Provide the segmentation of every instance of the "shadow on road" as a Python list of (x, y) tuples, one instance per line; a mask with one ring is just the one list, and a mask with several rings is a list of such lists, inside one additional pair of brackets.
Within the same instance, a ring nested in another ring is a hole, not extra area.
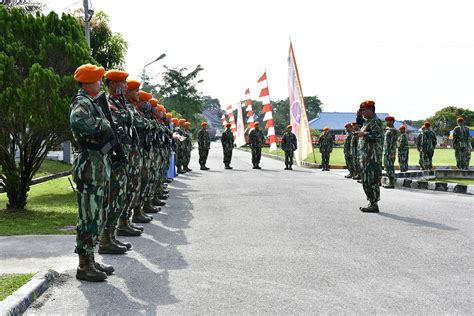
[(433, 228), (441, 230), (453, 231), (457, 231), (458, 229), (439, 223), (427, 221), (425, 220), (414, 218), (401, 216), (393, 214), (387, 213), (378, 213), (378, 215), (384, 217), (404, 222), (412, 224), (419, 226)]

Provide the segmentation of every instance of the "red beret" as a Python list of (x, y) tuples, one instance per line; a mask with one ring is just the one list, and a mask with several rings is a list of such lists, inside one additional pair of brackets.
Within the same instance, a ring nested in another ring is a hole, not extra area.
[(288, 124), (286, 128), (289, 129), (287, 128), (292, 128), (292, 127), (291, 123), (289, 126)]
[(387, 116), (386, 118), (385, 116), (385, 121), (395, 121), (395, 118), (392, 116)]
[(366, 100), (360, 104), (360, 108), (373, 107), (375, 106), (375, 102), (371, 100)]
[(201, 126), (203, 126), (203, 127), (208, 125), (208, 123), (207, 122), (203, 122), (202, 121)]
[(401, 131), (402, 129), (405, 130), (406, 128), (406, 126), (405, 125), (401, 125), (399, 128)]
[(103, 76), (105, 72), (105, 70), (103, 67), (99, 67), (95, 65), (89, 64), (86, 64), (79, 66), (76, 70), (74, 74), (74, 78), (77, 82), (89, 84), (87, 83), (93, 83), (99, 81)]
[(172, 118), (172, 114), (170, 113), (166, 113), (166, 117), (167, 119), (171, 119)]
[(429, 128), (431, 126), (430, 122), (426, 121), (424, 124), (424, 126)]
[(122, 81), (126, 80), (129, 75), (127, 72), (118, 70), (110, 70), (105, 73), (106, 80), (107, 79), (113, 81)]
[(171, 122), (176, 125), (176, 123), (177, 125), (179, 121), (178, 118), (173, 118), (172, 117)]
[(464, 118), (463, 117), (459, 117), (458, 119), (457, 117), (457, 122), (460, 123), (464, 123)]
[(149, 104), (150, 102), (151, 106), (156, 107), (158, 105), (158, 101), (156, 99), (152, 98), (149, 100)]
[(140, 101), (148, 101), (153, 98), (152, 94), (141, 90), (139, 92), (139, 97)]
[(128, 81), (127, 79), (127, 89), (130, 90), (135, 90), (139, 88), (141, 84), (142, 83), (138, 80), (133, 79), (129, 79)]

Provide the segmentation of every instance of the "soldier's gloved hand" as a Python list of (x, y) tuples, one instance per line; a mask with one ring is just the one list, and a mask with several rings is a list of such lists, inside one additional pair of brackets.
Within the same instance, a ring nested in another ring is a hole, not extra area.
[(111, 137), (113, 133), (113, 129), (111, 128), (110, 123), (106, 120), (102, 120), (99, 127), (100, 127), (100, 136), (101, 140), (105, 142), (109, 140)]

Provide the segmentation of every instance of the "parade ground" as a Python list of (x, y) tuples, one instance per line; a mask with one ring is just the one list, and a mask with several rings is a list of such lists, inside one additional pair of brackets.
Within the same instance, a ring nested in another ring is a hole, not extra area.
[(133, 243), (134, 248), (125, 255), (95, 255), (104, 262), (114, 266), (117, 272), (102, 283), (81, 282), (75, 279), (77, 256), (73, 253), (74, 235), (0, 237), (0, 264), (9, 274), (43, 271), (51, 268), (63, 274), (28, 310), (28, 314), (98, 314), (121, 315), (144, 314), (308, 314), (312, 313), (403, 314), (470, 314), (473, 310), (473, 213), (471, 196), (439, 192), (382, 189), (379, 214), (360, 213), (359, 207), (367, 203), (360, 184), (344, 178), (344, 170), (324, 171), (294, 167), (295, 171), (284, 171), (283, 162), (262, 157), (262, 170), (251, 170), (250, 153), (234, 149), (233, 170), (223, 170), (221, 145), (213, 142), (208, 162), (209, 171), (198, 171), (197, 159), (191, 159), (193, 172), (181, 175), (170, 185), (171, 191), (169, 202), (150, 224), (145, 224), (144, 238), (123, 238)]

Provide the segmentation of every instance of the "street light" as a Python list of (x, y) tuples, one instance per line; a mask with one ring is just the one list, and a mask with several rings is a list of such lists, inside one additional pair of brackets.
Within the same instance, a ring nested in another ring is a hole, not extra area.
[(162, 53), (164, 54), (162, 54), (157, 58), (153, 61), (147, 64), (143, 67), (142, 73), (142, 77), (144, 77), (145, 73), (145, 68), (150, 65), (166, 57), (166, 54)]

